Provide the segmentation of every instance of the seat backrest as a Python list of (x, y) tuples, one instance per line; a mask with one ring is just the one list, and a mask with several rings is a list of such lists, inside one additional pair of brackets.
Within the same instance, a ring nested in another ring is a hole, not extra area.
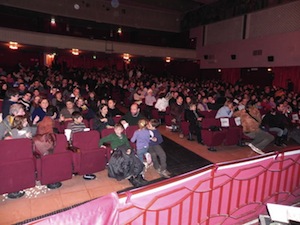
[(122, 117), (120, 116), (117, 116), (113, 117), (113, 120), (115, 124), (119, 122), (120, 121)]
[(64, 134), (57, 134), (56, 137), (56, 145), (53, 152), (54, 154), (56, 153), (65, 152), (67, 148), (68, 144), (66, 137)]
[(128, 139), (132, 139), (131, 138), (136, 130), (138, 130), (138, 126), (136, 125), (130, 125), (132, 126), (128, 126), (125, 131), (125, 133)]
[(94, 119), (90, 119), (89, 122), (89, 128), (92, 129), (93, 129)]
[(240, 118), (232, 117), (230, 118), (229, 119), (229, 123), (230, 127), (241, 127), (241, 124), (237, 124), (236, 120), (237, 122), (239, 120), (240, 122)]
[(204, 118), (202, 122), (202, 128), (204, 129), (208, 129), (212, 126), (222, 127), (221, 126), (221, 124), (219, 119), (211, 118)]
[(0, 140), (0, 144), (1, 148), (0, 153), (1, 151), (0, 163), (3, 162), (17, 161), (20, 160), (33, 158), (32, 147), (32, 140), (28, 138), (23, 138), (19, 139)]
[(83, 119), (83, 123), (85, 124), (86, 128), (90, 128), (90, 124), (88, 120), (87, 119)]
[(215, 118), (215, 116), (217, 112), (217, 110), (212, 110), (210, 111), (201, 111), (198, 113), (202, 114), (205, 118)]
[(114, 133), (114, 128), (105, 128), (100, 132), (101, 138), (102, 138), (107, 136), (113, 133)]
[(98, 148), (98, 144), (100, 139), (100, 135), (98, 131), (94, 130), (89, 130), (91, 131), (87, 131), (77, 132), (73, 134), (73, 138), (72, 143), (73, 141), (73, 146), (77, 147), (81, 150), (86, 150)]

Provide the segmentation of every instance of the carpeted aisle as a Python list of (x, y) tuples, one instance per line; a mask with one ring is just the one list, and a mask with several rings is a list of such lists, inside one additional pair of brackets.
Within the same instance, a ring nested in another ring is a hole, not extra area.
[(172, 173), (172, 177), (178, 175), (198, 169), (213, 163), (209, 161), (192, 152), (180, 145), (174, 142), (168, 138), (164, 136), (164, 141), (161, 145), (165, 151), (167, 156), (167, 169)]

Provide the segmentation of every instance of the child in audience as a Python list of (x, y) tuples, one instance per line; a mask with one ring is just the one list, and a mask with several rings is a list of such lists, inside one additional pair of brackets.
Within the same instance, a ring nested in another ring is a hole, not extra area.
[(131, 148), (128, 139), (124, 133), (123, 134), (124, 128), (121, 123), (116, 123), (114, 127), (114, 133), (100, 139), (98, 146), (106, 148), (104, 143), (110, 143), (112, 150), (113, 148), (113, 153), (109, 160), (108, 167), (108, 176), (116, 179), (119, 181), (123, 179), (128, 179), (131, 184), (135, 187), (143, 186), (148, 182), (142, 177), (142, 173), (144, 169), (144, 165), (136, 156), (134, 152)]
[(87, 127), (86, 126), (83, 122), (83, 117), (81, 113), (82, 112), (76, 111), (75, 110), (72, 114), (72, 116), (73, 122), (69, 123), (68, 122), (67, 129), (71, 129), (71, 133), (77, 133), (75, 132), (85, 131), (83, 130)]
[(100, 147), (107, 147), (102, 144), (106, 143), (110, 143), (112, 149), (114, 150), (121, 146), (125, 145), (126, 146), (130, 149), (130, 145), (128, 139), (124, 133), (123, 134), (124, 129), (123, 125), (120, 123), (116, 123), (114, 127), (114, 133), (100, 139), (99, 144)]
[(32, 138), (33, 135), (35, 135), (36, 129), (36, 127), (30, 127), (28, 124), (27, 117), (25, 116), (16, 116), (13, 121), (11, 133), (11, 138), (15, 139), (20, 138)]
[(151, 155), (153, 165), (156, 170), (162, 177), (166, 178), (170, 178), (170, 173), (171, 172), (167, 171), (166, 156), (165, 152), (161, 146), (160, 144), (164, 141), (160, 133), (156, 128), (159, 126), (159, 122), (155, 119), (151, 119), (147, 125), (148, 131), (149, 129), (151, 140), (150, 138), (149, 148), (149, 152)]
[[(148, 121), (149, 120), (143, 119), (142, 119), (138, 121), (138, 127), (139, 129), (135, 131), (131, 139), (131, 142), (136, 142), (137, 149), (137, 153), (138, 157), (141, 161), (142, 163), (144, 160), (144, 155), (148, 152), (150, 139), (150, 135), (149, 130), (146, 129), (146, 128)], [(147, 159), (147, 164), (150, 164), (151, 162), (151, 161), (148, 156)]]

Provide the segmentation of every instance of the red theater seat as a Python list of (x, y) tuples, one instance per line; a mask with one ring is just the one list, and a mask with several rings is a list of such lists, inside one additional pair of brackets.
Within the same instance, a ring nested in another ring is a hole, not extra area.
[[(21, 191), (26, 188), (35, 187), (35, 171), (34, 158), (32, 152), (32, 140), (25, 138), (23, 139), (0, 140), (1, 151), (0, 164), (0, 178), (1, 182), (0, 187), (0, 194), (9, 193), (13, 193)], [(16, 197), (23, 196), (21, 195)]]
[(110, 148), (99, 148), (98, 145), (100, 139), (100, 135), (98, 131), (94, 130), (83, 132), (78, 132), (73, 134), (73, 146), (79, 148), (79, 152), (73, 154), (77, 155), (77, 160), (73, 161), (75, 170), (79, 175), (90, 174), (100, 171), (104, 170), (107, 162), (107, 158), (110, 153)]
[(202, 122), (202, 128), (201, 132), (202, 136), (202, 141), (203, 139), (204, 144), (208, 146), (208, 150), (212, 151), (216, 151), (215, 146), (221, 145), (223, 142), (226, 136), (226, 130), (213, 130), (212, 127), (221, 127), (221, 124), (219, 119), (211, 118), (204, 118)]
[(72, 152), (67, 149), (68, 144), (66, 138), (64, 134), (56, 134), (57, 140), (53, 153), (36, 159), (37, 176), (37, 180), (40, 180), (41, 184), (46, 185), (50, 188), (56, 188), (61, 186), (60, 182), (72, 178), (73, 169), (72, 162)]

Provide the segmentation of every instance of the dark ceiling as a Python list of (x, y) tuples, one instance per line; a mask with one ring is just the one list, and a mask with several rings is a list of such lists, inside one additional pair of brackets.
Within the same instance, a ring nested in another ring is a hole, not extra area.
[[(205, 5), (214, 3), (215, 2), (219, 0), (118, 0), (120, 5), (124, 4), (127, 5), (141, 6), (144, 8), (149, 8), (167, 10), (172, 10), (177, 11), (183, 13), (194, 10), (200, 7)], [(118, 1), (116, 0), (106, 0), (109, 1)]]

